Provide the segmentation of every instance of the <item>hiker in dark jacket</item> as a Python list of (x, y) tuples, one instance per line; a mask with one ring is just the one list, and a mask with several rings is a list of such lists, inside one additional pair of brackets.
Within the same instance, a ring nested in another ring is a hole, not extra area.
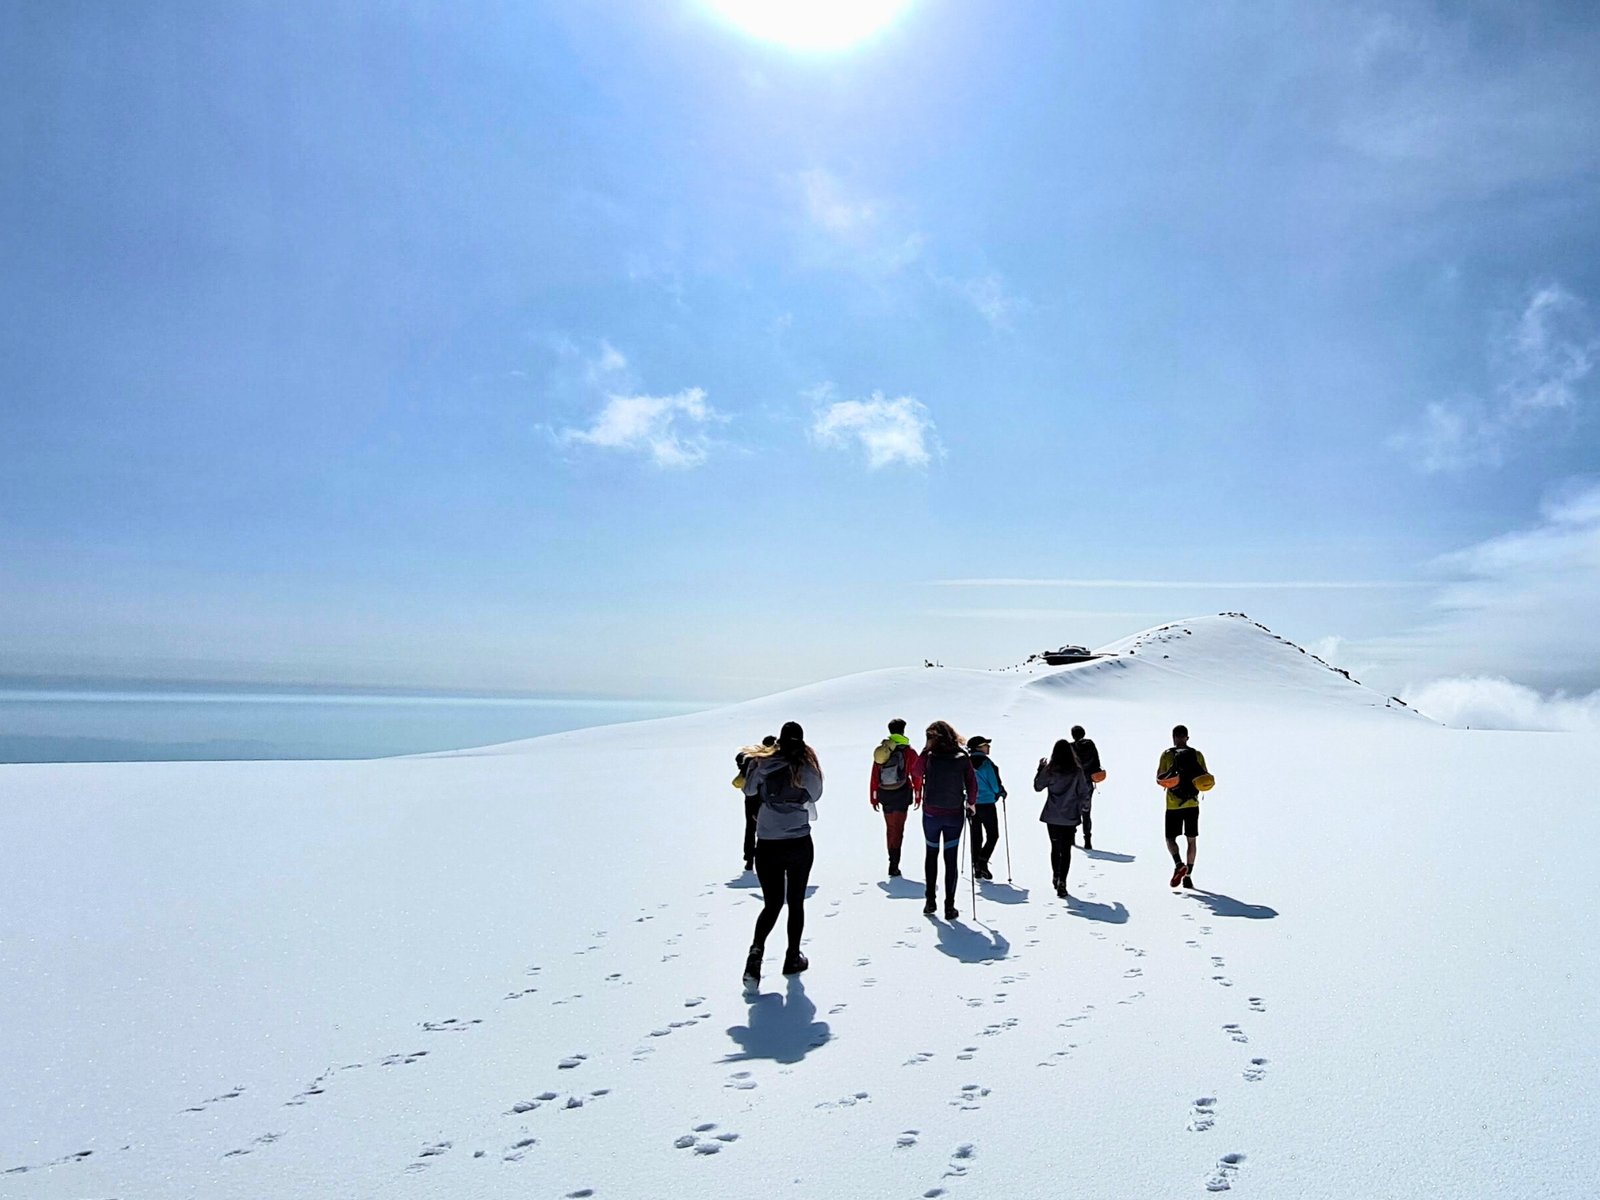
[(1047, 793), (1040, 820), (1046, 824), (1050, 836), (1053, 882), (1058, 897), (1067, 896), (1067, 879), (1076, 829), (1081, 819), (1084, 801), (1090, 793), (1090, 783), (1068, 740), (1056, 741), (1049, 759), (1040, 759), (1034, 782), (1035, 790)]
[(884, 815), (888, 856), (888, 876), (901, 877), (900, 863), (904, 828), (909, 809), (920, 805), (918, 755), (905, 735), (906, 721), (897, 718), (888, 722), (889, 736), (875, 749), (869, 788), (869, 800), (874, 810), (881, 810)]
[(978, 793), (971, 820), (972, 843), (971, 848), (973, 874), (979, 879), (993, 880), (993, 876), (988, 866), (999, 837), (997, 802), (1003, 800), (1008, 794), (997, 767), (989, 755), (991, 743), (987, 737), (975, 735), (967, 739), (967, 749), (972, 761), (978, 785)]
[(782, 726), (775, 745), (752, 752), (745, 759), (745, 795), (759, 798), (755, 867), (765, 903), (756, 921), (754, 935), (745, 966), (744, 979), (748, 987), (759, 983), (765, 943), (785, 903), (789, 906), (788, 946), (782, 972), (787, 975), (802, 973), (810, 964), (799, 948), (804, 926), (804, 898), (815, 855), (809, 825), (823, 788), (823, 777), (814, 750), (805, 743), (802, 727), (792, 720)]
[(1096, 785), (1095, 776), (1104, 773), (1095, 743), (1086, 737), (1083, 726), (1075, 725), (1071, 729), (1072, 746), (1079, 762), (1089, 777), (1089, 796), (1082, 804), (1081, 827), (1083, 846), (1086, 850), (1092, 850), (1092, 803)]
[(970, 813), (976, 802), (978, 789), (972, 762), (963, 749), (959, 735), (946, 721), (935, 721), (926, 730), (927, 739), (918, 767), (924, 831), (927, 844), (925, 859), (925, 914), (936, 912), (937, 873), (942, 842), (945, 868), (945, 919), (954, 921), (959, 915), (954, 900), (958, 871), (958, 855), (965, 814)]

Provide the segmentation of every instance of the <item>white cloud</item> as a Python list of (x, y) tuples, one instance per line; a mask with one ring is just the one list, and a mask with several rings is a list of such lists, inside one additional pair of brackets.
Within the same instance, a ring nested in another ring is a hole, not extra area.
[(1489, 355), (1493, 397), (1429, 402), (1417, 427), (1389, 438), (1391, 448), (1415, 454), (1418, 468), (1431, 472), (1500, 465), (1516, 437), (1557, 413), (1575, 409), (1583, 399), (1578, 387), (1592, 374), (1600, 348), (1600, 337), (1583, 301), (1554, 282), (1536, 289), (1516, 319), (1495, 340)]
[(810, 231), (821, 236), (810, 239), (807, 251), (829, 266), (844, 269), (880, 284), (904, 272), (924, 255), (928, 239), (909, 224), (890, 202), (864, 195), (846, 185), (838, 176), (821, 167), (798, 172), (793, 178)]
[[(866, 451), (869, 468), (876, 469), (896, 463), (925, 467), (937, 449), (933, 422), (925, 406), (912, 397), (885, 398), (881, 392), (874, 392), (868, 400), (835, 401), (816, 413), (811, 432), (814, 439), (823, 446), (842, 448), (858, 445)], [(814, 398), (823, 399), (833, 394), (831, 388), (825, 387), (812, 394)]]
[(1547, 500), (1536, 523), (1439, 558), (1433, 566), (1446, 578), (1433, 602), (1433, 618), (1407, 634), (1363, 643), (1363, 652), (1381, 657), (1390, 675), (1405, 669), (1414, 681), (1421, 675), (1415, 664), (1429, 663), (1429, 676), (1502, 676), (1545, 691), (1586, 692), (1600, 686), (1600, 566), (1600, 483), (1591, 480), (1568, 487)]
[(953, 291), (968, 303), (993, 327), (1000, 330), (1009, 330), (1013, 317), (1028, 307), (1027, 302), (1012, 293), (998, 273), (990, 272), (983, 275), (965, 279), (940, 279), (941, 284)]
[(834, 235), (855, 235), (868, 231), (878, 224), (879, 208), (871, 201), (849, 195), (839, 179), (826, 169), (814, 168), (799, 173), (797, 177), (809, 217), (816, 224)]
[(1467, 676), (1440, 680), (1409, 690), (1402, 698), (1423, 713), (1452, 727), (1483, 729), (1573, 731), (1600, 733), (1600, 691), (1572, 697), (1560, 692), (1548, 695), (1498, 676)]
[(711, 424), (728, 419), (707, 405), (703, 388), (691, 388), (669, 396), (607, 394), (604, 406), (588, 429), (564, 429), (557, 434), (562, 441), (607, 449), (647, 454), (658, 467), (680, 469), (696, 467), (706, 460), (711, 445), (707, 430)]

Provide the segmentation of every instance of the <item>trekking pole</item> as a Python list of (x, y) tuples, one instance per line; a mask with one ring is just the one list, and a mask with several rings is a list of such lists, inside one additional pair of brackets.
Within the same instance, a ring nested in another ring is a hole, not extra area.
[(973, 839), (969, 835), (968, 842), (968, 866), (972, 892), (972, 901), (973, 919), (976, 920), (976, 886), (977, 878), (973, 862), (972, 848), (971, 844)]
[(1012, 884), (1011, 857), (1009, 851), (1009, 840), (1008, 815), (1004, 798), (1001, 798), (1000, 803), (1002, 808), (1003, 826), (1005, 833), (1005, 839), (1007, 870), (1007, 883)]

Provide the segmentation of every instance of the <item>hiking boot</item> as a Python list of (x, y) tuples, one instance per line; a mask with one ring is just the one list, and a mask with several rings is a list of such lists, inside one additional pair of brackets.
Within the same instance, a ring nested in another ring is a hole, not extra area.
[(887, 873), (891, 877), (901, 877), (902, 873), (896, 865), (891, 864)]
[(931, 915), (935, 914), (937, 907), (935, 899), (930, 896), (925, 901), (923, 912), (927, 915)]
[(1190, 889), (1194, 889), (1195, 885), (1190, 874), (1186, 872), (1185, 873), (1182, 878), (1181, 883), (1184, 888)]
[(1175, 888), (1179, 886), (1183, 878), (1188, 873), (1188, 869), (1183, 863), (1176, 864), (1169, 883), (1170, 887)]
[(758, 985), (760, 980), (763, 951), (762, 947), (752, 947), (747, 957), (743, 976), (743, 980), (746, 985), (752, 987)]
[(809, 966), (808, 958), (797, 950), (791, 950), (786, 955), (781, 973), (787, 976), (791, 976), (804, 972)]
[(753, 860), (747, 858), (744, 862), (743, 870), (747, 873), (753, 872), (754, 868)]
[(1083, 848), (1087, 851), (1093, 850), (1092, 841), (1089, 837), (1085, 837), (1083, 844)]
[(1066, 898), (1067, 894), (1067, 887), (1065, 877), (1054, 880), (1056, 893), (1059, 898)]
[(954, 921), (959, 917), (960, 913), (953, 903), (947, 902), (944, 909), (944, 919), (948, 921)]

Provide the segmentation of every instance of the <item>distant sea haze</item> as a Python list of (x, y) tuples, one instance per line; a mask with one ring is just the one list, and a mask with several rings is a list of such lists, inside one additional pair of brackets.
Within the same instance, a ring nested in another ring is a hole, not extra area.
[(456, 695), (292, 692), (250, 688), (158, 688), (94, 687), (0, 687), (0, 763), (316, 759), (361, 759), (475, 747), (575, 729), (689, 713), (711, 707), (710, 702)]

